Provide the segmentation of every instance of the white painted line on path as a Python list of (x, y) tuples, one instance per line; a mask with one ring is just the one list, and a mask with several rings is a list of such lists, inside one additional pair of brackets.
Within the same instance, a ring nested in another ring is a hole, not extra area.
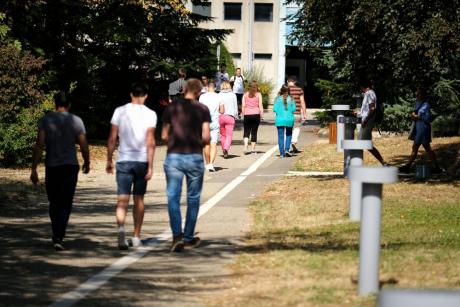
[(307, 177), (312, 176), (343, 176), (343, 172), (320, 172), (316, 171), (306, 172), (293, 171), (289, 171), (285, 176), (303, 176)]
[[(73, 290), (64, 294), (60, 299), (48, 306), (52, 307), (68, 307), (73, 305), (101, 287), (111, 279), (122, 271), (142, 258), (149, 252), (153, 250), (155, 245), (167, 241), (171, 236), (171, 231), (167, 229), (157, 236), (148, 240), (144, 246), (130, 252), (125, 256), (119, 259), (106, 268), (101, 272), (93, 276)], [(234, 179), (206, 202), (200, 206), (198, 219), (205, 214), (249, 176), (253, 173), (277, 150), (278, 146), (274, 146), (261, 157), (252, 164), (249, 168)]]

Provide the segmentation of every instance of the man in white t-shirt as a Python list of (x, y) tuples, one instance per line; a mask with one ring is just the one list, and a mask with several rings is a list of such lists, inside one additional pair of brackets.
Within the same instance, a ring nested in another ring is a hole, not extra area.
[(240, 116), (241, 112), (242, 100), (244, 93), (244, 81), (245, 81), (243, 76), (241, 73), (241, 68), (237, 68), (235, 71), (235, 76), (231, 76), (230, 82), (232, 85), (232, 89), (235, 94), (237, 98), (238, 112), (238, 116)]
[[(364, 95), (361, 108), (358, 114), (357, 113), (358, 117), (361, 117), (361, 129), (359, 130), (358, 139), (361, 140), (372, 140), (372, 132), (375, 126), (376, 113), (377, 103), (377, 97), (375, 93), (371, 88), (370, 82), (366, 81), (361, 81), (360, 88)], [(383, 166), (387, 165), (377, 148), (375, 146), (369, 151)]]
[(220, 128), (219, 121), (220, 111), (219, 111), (222, 99), (220, 95), (215, 92), (215, 83), (211, 81), (208, 83), (207, 92), (201, 95), (199, 99), (199, 102), (207, 106), (210, 112), (211, 118), (210, 129), (210, 133), (211, 137), (210, 144), (206, 145), (203, 150), (205, 158), (206, 164), (206, 169), (211, 172), (215, 172), (214, 164), (217, 154), (217, 144), (219, 140), (219, 134)]
[(222, 64), (220, 65), (220, 69), (221, 70), (217, 71), (215, 78), (216, 91), (217, 93), (220, 92), (221, 88), (220, 88), (222, 83), (226, 81), (229, 81), (229, 76), (226, 70), (227, 69), (226, 64)]
[(112, 158), (116, 147), (117, 137), (119, 142), (118, 151), (118, 157), (116, 167), (117, 195), (118, 194), (116, 213), (118, 228), (118, 245), (120, 250), (128, 249), (128, 242), (126, 238), (124, 225), (131, 192), (133, 193), (134, 207), (133, 217), (134, 219), (134, 235), (131, 243), (135, 247), (141, 246), (140, 234), (144, 216), (144, 194), (146, 193), (147, 183), (153, 176), (153, 163), (155, 148), (155, 140), (154, 138), (157, 119), (156, 113), (144, 105), (147, 97), (148, 88), (145, 84), (135, 83), (130, 90), (131, 102), (124, 105), (116, 109), (111, 120), (111, 129), (108, 141), (108, 145), (107, 164), (106, 169), (107, 173), (113, 173), (114, 168)]

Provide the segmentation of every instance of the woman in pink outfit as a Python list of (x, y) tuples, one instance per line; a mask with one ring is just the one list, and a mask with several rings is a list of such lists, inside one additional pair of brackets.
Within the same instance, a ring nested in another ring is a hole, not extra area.
[(224, 158), (228, 158), (228, 152), (230, 149), (232, 142), (234, 126), (235, 126), (235, 120), (238, 115), (238, 110), (237, 99), (236, 94), (233, 93), (231, 85), (228, 81), (224, 81), (221, 86), (221, 91), (219, 94), (221, 103), (220, 106), (220, 112), (221, 114), (219, 119), (221, 140), (221, 144)]
[(245, 154), (248, 153), (248, 149), (249, 137), (251, 138), (251, 153), (256, 154), (255, 148), (257, 140), (257, 133), (260, 122), (263, 118), (263, 113), (262, 96), (258, 89), (257, 81), (253, 81), (250, 86), (248, 92), (243, 96), (242, 109), (242, 113), (244, 116), (244, 148)]

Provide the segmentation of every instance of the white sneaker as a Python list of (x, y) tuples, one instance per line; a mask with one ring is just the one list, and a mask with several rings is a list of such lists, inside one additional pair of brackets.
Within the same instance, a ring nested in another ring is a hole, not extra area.
[(118, 248), (121, 250), (127, 250), (128, 248), (128, 243), (126, 239), (126, 236), (124, 231), (119, 231), (118, 234)]
[(215, 172), (216, 171), (213, 165), (214, 164), (209, 164), (209, 166), (208, 171), (211, 172)]
[(132, 240), (132, 246), (134, 247), (138, 247), (143, 246), (143, 244), (140, 238), (138, 237), (133, 237)]

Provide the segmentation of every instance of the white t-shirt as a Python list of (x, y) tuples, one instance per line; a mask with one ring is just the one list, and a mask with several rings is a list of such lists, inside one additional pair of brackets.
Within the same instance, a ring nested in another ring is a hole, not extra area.
[(244, 94), (244, 78), (241, 74), (241, 76), (232, 76), (230, 80), (230, 82), (234, 82), (233, 87), (233, 93), (238, 94)]
[(155, 112), (144, 105), (128, 103), (116, 109), (111, 120), (111, 124), (118, 126), (119, 148), (118, 162), (126, 161), (147, 162), (147, 153), (146, 138), (148, 128), (155, 128), (157, 123), (157, 116)]
[(216, 85), (216, 91), (220, 91), (221, 84), (225, 81), (229, 81), (229, 76), (227, 72), (222, 73), (220, 70), (216, 73), (215, 81)]
[(225, 92), (220, 92), (219, 95), (220, 96), (222, 101), (221, 103), (224, 107), (224, 114), (232, 116), (236, 119), (238, 115), (238, 111), (237, 98), (234, 92), (227, 92), (223, 91)]
[(361, 108), (360, 113), (362, 120), (366, 120), (367, 116), (368, 117), (370, 110), (370, 109), (369, 105), (373, 103), (376, 105), (377, 103), (377, 98), (375, 92), (372, 90), (368, 90), (364, 95)]
[(202, 94), (199, 99), (199, 102), (207, 106), (210, 112), (211, 118), (211, 129), (214, 128), (219, 127), (219, 115), (220, 117), (219, 106), (221, 105), (222, 99), (220, 95), (214, 92), (209, 92)]

